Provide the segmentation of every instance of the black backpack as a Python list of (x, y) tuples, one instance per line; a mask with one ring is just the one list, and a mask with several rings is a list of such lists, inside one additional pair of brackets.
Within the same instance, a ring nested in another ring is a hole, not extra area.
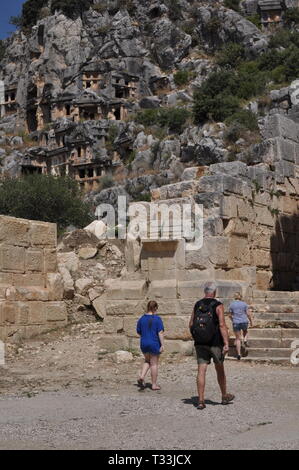
[(190, 330), (193, 338), (196, 344), (201, 345), (208, 345), (213, 339), (217, 331), (217, 327), (216, 323), (214, 319), (214, 309), (218, 303), (218, 300), (214, 300), (207, 305), (203, 301), (199, 301), (195, 306), (195, 308), (193, 324)]

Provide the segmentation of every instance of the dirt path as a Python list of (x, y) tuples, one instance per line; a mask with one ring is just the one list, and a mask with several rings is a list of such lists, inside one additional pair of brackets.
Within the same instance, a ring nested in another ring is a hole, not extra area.
[(99, 355), (98, 336), (101, 332), (101, 324), (79, 326), (22, 346), (17, 358), (10, 358), (5, 369), (0, 369), (0, 449), (206, 449), (299, 449), (299, 368), (263, 365), (253, 365), (228, 361), (226, 365), (230, 390), (238, 396), (233, 404), (225, 407), (219, 404), (220, 396), (213, 367), (209, 368), (207, 388), (207, 409), (201, 412), (196, 409), (196, 389), (195, 384), (196, 366), (194, 358), (165, 357), (161, 365), (160, 382), (162, 386), (161, 392), (152, 392), (149, 388), (141, 393), (135, 385), (136, 375), (141, 359), (136, 357), (133, 363), (116, 364), (111, 361), (111, 357)]

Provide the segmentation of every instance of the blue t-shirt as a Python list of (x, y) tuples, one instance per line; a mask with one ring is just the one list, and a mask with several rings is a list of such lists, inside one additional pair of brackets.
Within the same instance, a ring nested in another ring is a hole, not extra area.
[(229, 311), (232, 313), (233, 319), (233, 324), (248, 323), (248, 318), (247, 313), (248, 305), (244, 302), (242, 301), (236, 300), (231, 303), (229, 307)]
[(142, 352), (145, 353), (156, 354), (154, 355), (160, 354), (161, 343), (158, 334), (165, 329), (161, 318), (157, 315), (148, 315), (144, 314), (138, 321), (137, 326), (137, 333), (141, 336), (140, 345)]

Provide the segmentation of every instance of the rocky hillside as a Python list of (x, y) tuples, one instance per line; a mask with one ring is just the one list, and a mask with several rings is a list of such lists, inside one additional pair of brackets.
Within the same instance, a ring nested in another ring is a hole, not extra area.
[(275, 2), (283, 5), (275, 18), (263, 10), (263, 1), (120, 0), (86, 1), (68, 0), (28, 0), (24, 5), (22, 16), (17, 19), (19, 30), (1, 44), (0, 95), (1, 104), (0, 141), (1, 170), (3, 177), (35, 172), (59, 175), (67, 174), (77, 179), (94, 203), (115, 202), (118, 194), (126, 194), (130, 200), (150, 200), (152, 189), (180, 180), (188, 167), (208, 165), (219, 162), (239, 160), (254, 164), (260, 162), (264, 150), (260, 133), (265, 115), (275, 112), (297, 115), (296, 82), (299, 60), (299, 33), (296, 28), (299, 18), (296, 2)]

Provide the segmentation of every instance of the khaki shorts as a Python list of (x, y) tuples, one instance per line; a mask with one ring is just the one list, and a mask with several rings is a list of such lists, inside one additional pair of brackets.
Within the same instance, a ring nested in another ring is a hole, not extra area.
[(202, 345), (198, 346), (195, 346), (197, 358), (197, 362), (199, 365), (202, 364), (209, 364), (211, 363), (211, 359), (213, 359), (214, 364), (221, 364), (224, 362), (223, 347), (215, 346), (207, 346)]

